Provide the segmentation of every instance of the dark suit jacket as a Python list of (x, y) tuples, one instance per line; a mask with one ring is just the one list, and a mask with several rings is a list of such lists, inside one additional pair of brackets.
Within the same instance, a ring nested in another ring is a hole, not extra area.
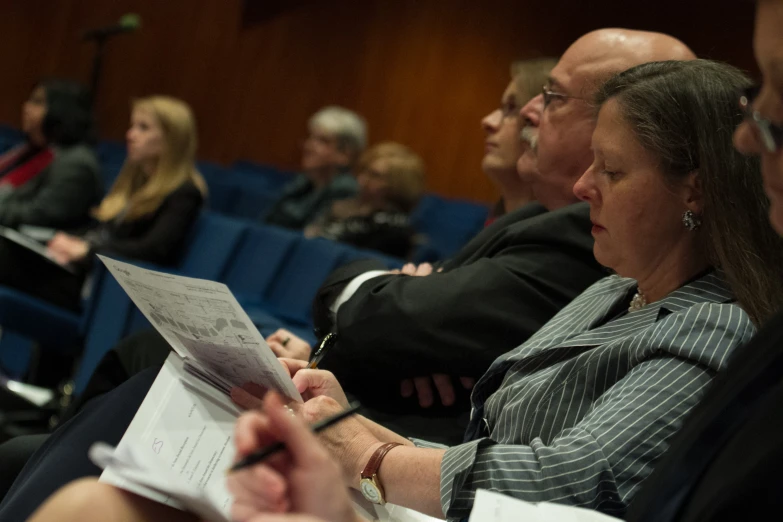
[(0, 225), (15, 228), (22, 224), (69, 230), (84, 227), (89, 221), (89, 210), (100, 202), (103, 190), (98, 161), (92, 149), (84, 144), (66, 148), (58, 148), (55, 153), (55, 158), (49, 166), (32, 179), (20, 187), (0, 194)]
[(112, 221), (102, 224), (96, 229), (88, 233), (87, 238), (93, 252), (109, 255), (118, 255), (126, 258), (164, 265), (174, 265), (179, 261), (188, 235), (199, 214), (205, 198), (198, 188), (191, 182), (187, 182), (167, 196), (155, 212), (132, 220)]
[(326, 212), (336, 200), (355, 197), (358, 192), (358, 184), (355, 178), (349, 171), (338, 173), (324, 188), (316, 189), (312, 182), (303, 174), (298, 175), (295, 179), (284, 187), (279, 198), (265, 216), (264, 221), (268, 224), (295, 229), (301, 229)]
[(335, 326), (340, 340), (324, 360), (322, 366), (334, 372), (346, 389), (368, 405), (380, 406), (387, 411), (409, 411), (416, 403), (399, 398), (399, 381), (408, 377), (444, 373), (459, 376), (480, 377), (498, 356), (520, 345), (564, 306), (607, 272), (593, 258), (588, 205), (576, 204), (551, 212), (534, 202), (501, 218), (480, 233), (453, 258), (442, 265), (443, 271), (426, 277), (380, 276), (368, 281), (338, 310), (336, 324), (332, 326), (328, 307), (349, 281), (366, 270), (382, 267), (371, 262), (359, 262), (339, 269), (329, 277), (317, 296), (314, 306), (315, 325), (325, 331)]
[(626, 520), (652, 522), (682, 521), (697, 522), (776, 520), (780, 518), (783, 507), (783, 350), (783, 315), (778, 315), (745, 346), (736, 350), (729, 361), (727, 370), (717, 377), (705, 397), (689, 416), (680, 432), (650, 478), (644, 482), (630, 507)]

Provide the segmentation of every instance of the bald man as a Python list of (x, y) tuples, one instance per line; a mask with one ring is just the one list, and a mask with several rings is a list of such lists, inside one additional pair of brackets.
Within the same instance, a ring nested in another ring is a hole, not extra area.
[[(520, 169), (520, 173), (531, 186), (537, 200), (551, 211), (571, 204), (577, 201), (572, 189), (576, 181), (592, 163), (593, 157), (590, 147), (591, 137), (595, 126), (594, 111), (590, 101), (598, 86), (612, 75), (642, 63), (665, 60), (689, 60), (697, 57), (683, 42), (661, 33), (616, 29), (601, 29), (584, 35), (568, 48), (550, 74), (544, 93), (535, 98), (522, 109), (522, 115), (539, 126), (537, 149), (538, 170)], [(543, 101), (545, 108), (540, 119), (535, 106)]]

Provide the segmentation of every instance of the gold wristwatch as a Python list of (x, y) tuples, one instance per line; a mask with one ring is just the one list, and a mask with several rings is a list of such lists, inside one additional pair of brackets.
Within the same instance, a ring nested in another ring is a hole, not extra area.
[(378, 470), (383, 459), (390, 450), (402, 444), (393, 442), (384, 444), (375, 451), (369, 461), (360, 475), (360, 490), (364, 497), (369, 501), (376, 504), (383, 505), (386, 503), (383, 489), (378, 476)]

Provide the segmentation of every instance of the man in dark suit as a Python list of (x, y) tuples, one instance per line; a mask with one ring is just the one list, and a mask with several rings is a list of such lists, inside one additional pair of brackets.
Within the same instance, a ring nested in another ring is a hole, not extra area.
[[(779, 519), (783, 507), (783, 437), (783, 315), (778, 315), (769, 322), (752, 341), (732, 355), (727, 371), (716, 378), (710, 391), (691, 414), (662, 461), (631, 504), (627, 520), (644, 522), (689, 521), (699, 522)], [(770, 218), (774, 228), (783, 236), (783, 89), (783, 2), (779, 0), (758, 0), (754, 50), (765, 81), (755, 101), (750, 93), (739, 100), (749, 111), (750, 118), (735, 133), (735, 145), (744, 153), (761, 155), (766, 190), (771, 202)]]
[[(454, 388), (444, 374), (466, 378), (479, 377), (495, 358), (519, 345), (587, 287), (605, 274), (593, 258), (590, 216), (586, 206), (577, 203), (571, 187), (592, 161), (590, 141), (595, 119), (588, 99), (607, 71), (596, 63), (570, 70), (570, 66), (561, 62), (554, 68), (544, 92), (522, 108), (521, 117), (538, 129), (537, 168), (519, 169), (520, 176), (528, 182), (537, 202), (521, 208), (486, 228), (456, 256), (431, 272), (427, 266), (408, 272), (412, 275), (380, 272), (377, 265), (363, 261), (337, 270), (325, 283), (314, 304), (315, 325), (323, 332), (336, 331), (339, 339), (321, 365), (336, 374), (343, 386), (370, 408), (372, 417), (410, 435), (447, 440), (445, 419), (468, 410), (468, 401), (458, 397), (448, 412), (440, 408), (418, 409), (413, 401), (400, 398), (400, 382), (413, 377), (423, 406), (432, 394), (427, 376), (432, 375), (441, 396), (451, 399)], [(658, 59), (692, 59), (694, 55), (683, 43), (665, 35), (628, 31), (621, 43), (608, 43), (629, 66)], [(444, 423), (433, 423), (432, 418), (440, 418)], [(520, 160), (519, 167), (530, 164)]]

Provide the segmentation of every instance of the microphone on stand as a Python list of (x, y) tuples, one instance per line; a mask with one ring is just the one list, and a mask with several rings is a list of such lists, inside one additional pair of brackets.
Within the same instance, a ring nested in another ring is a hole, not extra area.
[(115, 35), (127, 32), (132, 32), (138, 29), (141, 24), (141, 19), (139, 15), (135, 14), (125, 14), (119, 19), (118, 23), (111, 25), (86, 31), (83, 35), (83, 40), (94, 40), (99, 41)]
[(118, 23), (113, 25), (86, 31), (82, 36), (83, 41), (94, 41), (96, 46), (92, 69), (90, 85), (93, 105), (97, 96), (103, 61), (104, 49), (105, 45), (109, 38), (118, 34), (135, 31), (141, 26), (141, 19), (139, 15), (135, 14), (125, 14), (119, 19)]

